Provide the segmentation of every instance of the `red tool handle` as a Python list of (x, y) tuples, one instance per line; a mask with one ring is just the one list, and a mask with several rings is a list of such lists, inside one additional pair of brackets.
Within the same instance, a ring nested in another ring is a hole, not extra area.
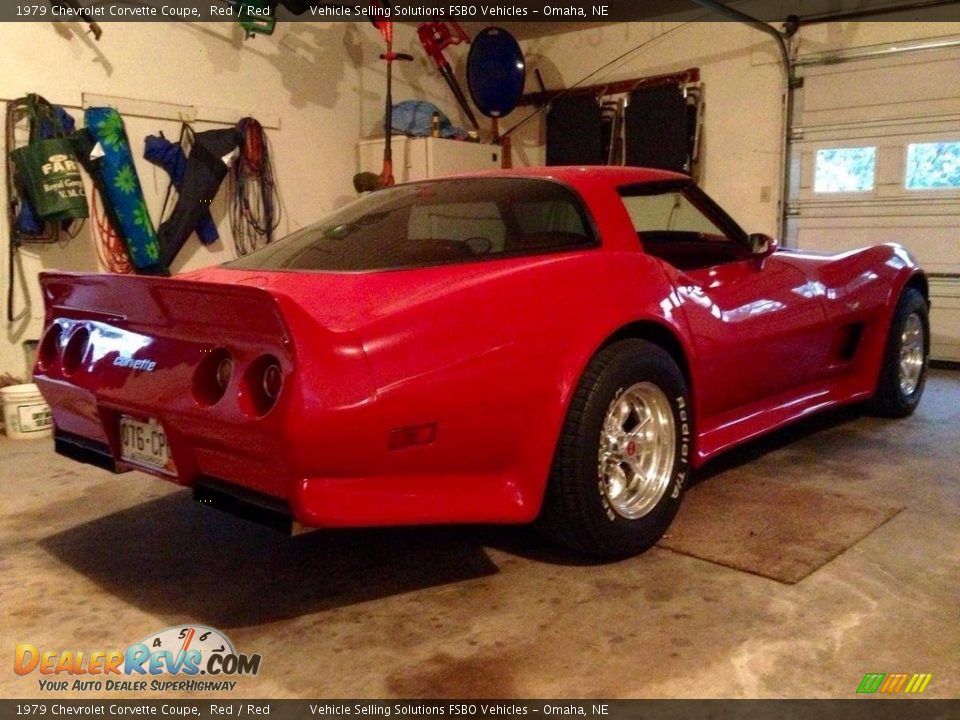
[(447, 63), (442, 51), (447, 47), (465, 42), (469, 44), (469, 37), (459, 24), (455, 22), (446, 23), (440, 22), (421, 23), (417, 30), (418, 37), (425, 51), (433, 60), (439, 69)]

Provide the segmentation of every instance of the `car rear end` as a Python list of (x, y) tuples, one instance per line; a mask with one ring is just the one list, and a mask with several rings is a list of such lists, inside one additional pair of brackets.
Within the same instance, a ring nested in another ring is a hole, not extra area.
[[(538, 510), (561, 409), (556, 388), (563, 382), (544, 370), (542, 347), (557, 348), (570, 344), (569, 323), (557, 309), (555, 293), (577, 291), (591, 307), (590, 276), (608, 277), (594, 220), (573, 188), (549, 178), (490, 177), (424, 182), (377, 191), (286, 238), (220, 267), (195, 271), (177, 279), (107, 275), (46, 274), (42, 277), (47, 313), (35, 379), (53, 408), (58, 453), (117, 471), (141, 469), (193, 489), (199, 499), (285, 530), (298, 523), (324, 527), (453, 522), (525, 522)], [(491, 449), (475, 453), (478, 437)], [(550, 365), (561, 373), (562, 357)]]
[(211, 496), (224, 493), (224, 477), (237, 494), (289, 520), (291, 492), (298, 474), (288, 463), (290, 408), (297, 406), (292, 379), (297, 371), (293, 345), (276, 299), (264, 290), (250, 287), (154, 278), (58, 274), (44, 274), (42, 281), (47, 311), (47, 326), (38, 353), (34, 378), (54, 412), (56, 450), (60, 454), (118, 472), (137, 468)]

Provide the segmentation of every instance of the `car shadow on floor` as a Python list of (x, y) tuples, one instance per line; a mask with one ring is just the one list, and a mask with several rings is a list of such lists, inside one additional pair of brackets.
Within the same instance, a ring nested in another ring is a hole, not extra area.
[[(692, 474), (691, 488), (727, 471), (746, 466), (769, 454), (795, 444), (801, 444), (823, 433), (827, 433), (862, 419), (864, 410), (862, 406), (856, 405), (825, 412), (792, 424), (757, 439), (736, 447), (716, 457)], [(532, 561), (571, 566), (596, 566), (620, 561), (612, 561), (593, 558), (560, 548), (541, 539), (527, 527), (488, 527), (480, 530), (485, 545)], [(815, 461), (811, 461), (811, 472), (815, 471)]]
[[(557, 548), (539, 537), (529, 526), (464, 526), (320, 531), (292, 538), (195, 503), (185, 490), (111, 514), (44, 539), (40, 545), (60, 561), (93, 580), (109, 592), (146, 611), (178, 617), (195, 616), (222, 627), (241, 627), (338, 608), (422, 589), (484, 577), (499, 572), (485, 548), (492, 548), (527, 560), (565, 566), (590, 566), (610, 563)], [(814, 417), (727, 452), (695, 474), (695, 483), (750, 462), (786, 446), (860, 418), (860, 408), (849, 408)]]
[(147, 612), (178, 617), (199, 617), (218, 627), (242, 627), (314, 613), (422, 589), (484, 577), (499, 571), (488, 556), (476, 529), (460, 527), (321, 531), (290, 537), (194, 503), (186, 490), (124, 510), (43, 539), (39, 545), (60, 561), (91, 579), (110, 593)]

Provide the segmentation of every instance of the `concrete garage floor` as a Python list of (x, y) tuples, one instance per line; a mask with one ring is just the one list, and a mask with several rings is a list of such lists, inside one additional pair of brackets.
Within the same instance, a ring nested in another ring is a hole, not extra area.
[[(758, 474), (776, 478), (778, 465), (794, 467), (788, 481), (907, 508), (798, 584), (786, 585), (657, 547), (636, 559), (610, 564), (579, 564), (547, 548), (521, 529), (469, 528), (351, 531), (285, 538), (192, 503), (187, 493), (138, 473), (117, 476), (56, 457), (48, 441), (14, 442), (0, 438), (0, 599), (1, 697), (38, 697), (38, 673), (18, 678), (8, 664), (17, 642), (30, 642), (44, 649), (118, 650), (168, 626), (198, 622), (224, 630), (240, 651), (264, 656), (260, 676), (240, 679), (234, 697), (768, 697), (851, 697), (865, 672), (934, 673), (924, 697), (960, 698), (960, 372), (934, 371), (918, 413), (906, 421), (884, 421), (845, 411), (733, 452), (701, 476), (701, 484)], [(65, 693), (63, 697), (94, 697), (108, 693)], [(796, 463), (808, 469), (798, 480)]]

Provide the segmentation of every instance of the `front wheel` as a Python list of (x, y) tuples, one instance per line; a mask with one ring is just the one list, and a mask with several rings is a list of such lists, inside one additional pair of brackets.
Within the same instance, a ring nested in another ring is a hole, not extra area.
[(589, 364), (574, 395), (557, 448), (538, 527), (552, 541), (588, 555), (607, 558), (627, 557), (644, 551), (659, 540), (677, 513), (689, 472), (692, 422), (685, 379), (668, 352), (650, 342), (629, 338), (602, 349)]
[(899, 297), (890, 325), (882, 362), (880, 377), (875, 395), (871, 403), (871, 409), (876, 415), (899, 418), (908, 416), (915, 410), (924, 389), (928, 365), (929, 345), (929, 325), (927, 301), (919, 291), (913, 288), (906, 288)]

